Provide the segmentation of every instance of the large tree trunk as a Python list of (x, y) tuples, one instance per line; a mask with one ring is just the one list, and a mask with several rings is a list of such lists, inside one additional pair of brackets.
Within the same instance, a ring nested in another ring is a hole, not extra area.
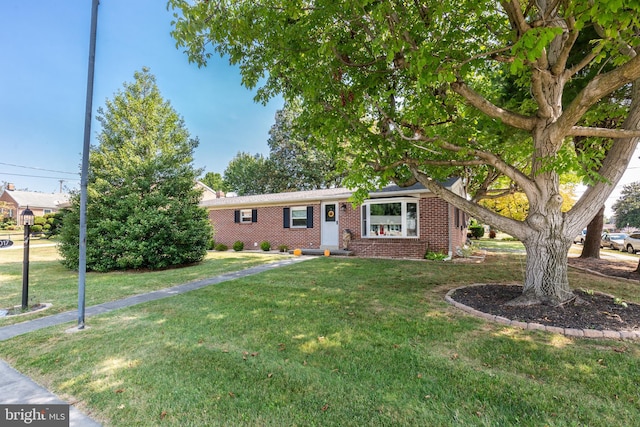
[(582, 254), (581, 252), (580, 258), (586, 258), (599, 259), (600, 251), (601, 239), (604, 223), (604, 212), (605, 208), (604, 205), (591, 221), (587, 227), (587, 231), (583, 245)]
[(572, 243), (571, 239), (551, 232), (547, 230), (543, 230), (528, 238), (524, 243), (527, 254), (523, 293), (520, 297), (510, 302), (511, 306), (541, 304), (557, 305), (573, 298), (573, 293), (569, 285), (568, 276), (568, 252)]

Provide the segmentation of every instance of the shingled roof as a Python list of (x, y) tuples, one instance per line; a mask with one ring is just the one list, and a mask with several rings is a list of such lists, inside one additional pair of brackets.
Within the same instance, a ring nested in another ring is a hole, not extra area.
[[(219, 198), (210, 200), (205, 200), (201, 202), (201, 206), (211, 208), (222, 208), (246, 206), (283, 205), (297, 203), (303, 203), (316, 202), (328, 200), (347, 200), (355, 191), (347, 188), (332, 188), (325, 189), (267, 194)], [(376, 197), (395, 196), (403, 194), (416, 194), (430, 192), (422, 184), (418, 183), (408, 187), (401, 187), (397, 185), (391, 185), (374, 192), (370, 193), (370, 197)], [(450, 188), (459, 181), (459, 178), (453, 178), (443, 183), (445, 187)]]
[(20, 207), (28, 206), (32, 208), (59, 208), (59, 205), (68, 201), (70, 195), (63, 193), (44, 193), (24, 191), (5, 191)]
[(352, 192), (345, 188), (333, 188), (326, 189), (303, 191), (298, 191), (279, 193), (220, 198), (203, 201), (200, 206), (211, 207), (225, 207), (229, 206), (283, 204), (333, 199), (345, 199), (351, 196)]

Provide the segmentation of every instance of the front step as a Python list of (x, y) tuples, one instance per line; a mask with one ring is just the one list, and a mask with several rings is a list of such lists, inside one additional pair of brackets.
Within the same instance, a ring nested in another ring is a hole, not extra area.
[[(325, 252), (325, 249), (301, 249), (302, 255), (319, 256), (323, 256)], [(330, 252), (330, 256), (352, 256), (353, 252), (349, 250), (335, 249), (328, 249)], [(293, 254), (295, 250), (288, 250), (289, 254)]]

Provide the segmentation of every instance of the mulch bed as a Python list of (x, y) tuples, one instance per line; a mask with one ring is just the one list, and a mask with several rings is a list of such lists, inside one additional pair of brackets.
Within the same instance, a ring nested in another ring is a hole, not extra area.
[(586, 293), (577, 289), (574, 293), (580, 298), (560, 306), (538, 305), (519, 307), (506, 306), (505, 303), (514, 299), (522, 294), (522, 286), (516, 285), (481, 285), (466, 287), (455, 291), (451, 296), (453, 300), (482, 312), (504, 317), (513, 320), (530, 323), (535, 323), (566, 328), (623, 331), (640, 330), (640, 305), (629, 303), (625, 306), (615, 301), (612, 297), (597, 293)]
[(575, 257), (571, 257), (569, 260), (569, 265), (583, 269), (594, 271), (606, 276), (617, 277), (640, 281), (640, 274), (634, 270), (638, 267), (638, 262), (633, 260), (629, 261), (623, 260), (599, 259), (584, 259)]
[[(456, 290), (451, 296), (453, 300), (482, 312), (518, 321), (565, 328), (628, 331), (640, 330), (640, 305), (626, 302), (625, 306), (610, 296), (597, 293), (589, 293), (579, 290), (574, 291), (578, 299), (557, 307), (545, 305), (522, 306), (516, 307), (506, 306), (505, 303), (514, 299), (522, 294), (522, 286), (516, 285), (489, 285), (471, 286)], [(640, 273), (634, 272), (638, 262), (604, 259), (582, 259), (571, 257), (569, 261), (569, 265), (607, 276), (617, 277), (640, 282)]]

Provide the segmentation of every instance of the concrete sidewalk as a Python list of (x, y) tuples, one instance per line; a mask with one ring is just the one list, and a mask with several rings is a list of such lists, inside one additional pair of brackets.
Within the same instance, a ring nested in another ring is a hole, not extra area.
[[(32, 380), (14, 369), (3, 360), (0, 359), (0, 402), (3, 404), (69, 404)], [(71, 405), (69, 409), (69, 427), (97, 427), (102, 425), (100, 424)]]
[[(143, 294), (136, 295), (119, 300), (108, 302), (85, 308), (85, 318), (123, 308), (180, 294), (215, 284), (259, 273), (312, 258), (314, 257), (300, 256), (302, 257), (289, 257), (277, 262), (256, 266), (240, 271), (227, 273), (211, 278), (191, 282)], [(12, 325), (0, 327), (0, 342), (22, 334), (48, 327), (78, 320), (78, 311), (65, 312)]]
[[(236, 272), (227, 273), (212, 278), (200, 280), (160, 290), (134, 296), (89, 307), (85, 309), (85, 318), (123, 308), (180, 294), (223, 282), (260, 273), (280, 267), (307, 260), (314, 257), (301, 256), (288, 258), (272, 263), (261, 265)], [(62, 400), (26, 376), (17, 371), (0, 358), (0, 403), (7, 404), (66, 404)], [(76, 310), (53, 315), (0, 328), (0, 340), (7, 340), (13, 337), (40, 329), (75, 321), (79, 318)], [(71, 406), (70, 411), (70, 426), (98, 426), (101, 425)]]

